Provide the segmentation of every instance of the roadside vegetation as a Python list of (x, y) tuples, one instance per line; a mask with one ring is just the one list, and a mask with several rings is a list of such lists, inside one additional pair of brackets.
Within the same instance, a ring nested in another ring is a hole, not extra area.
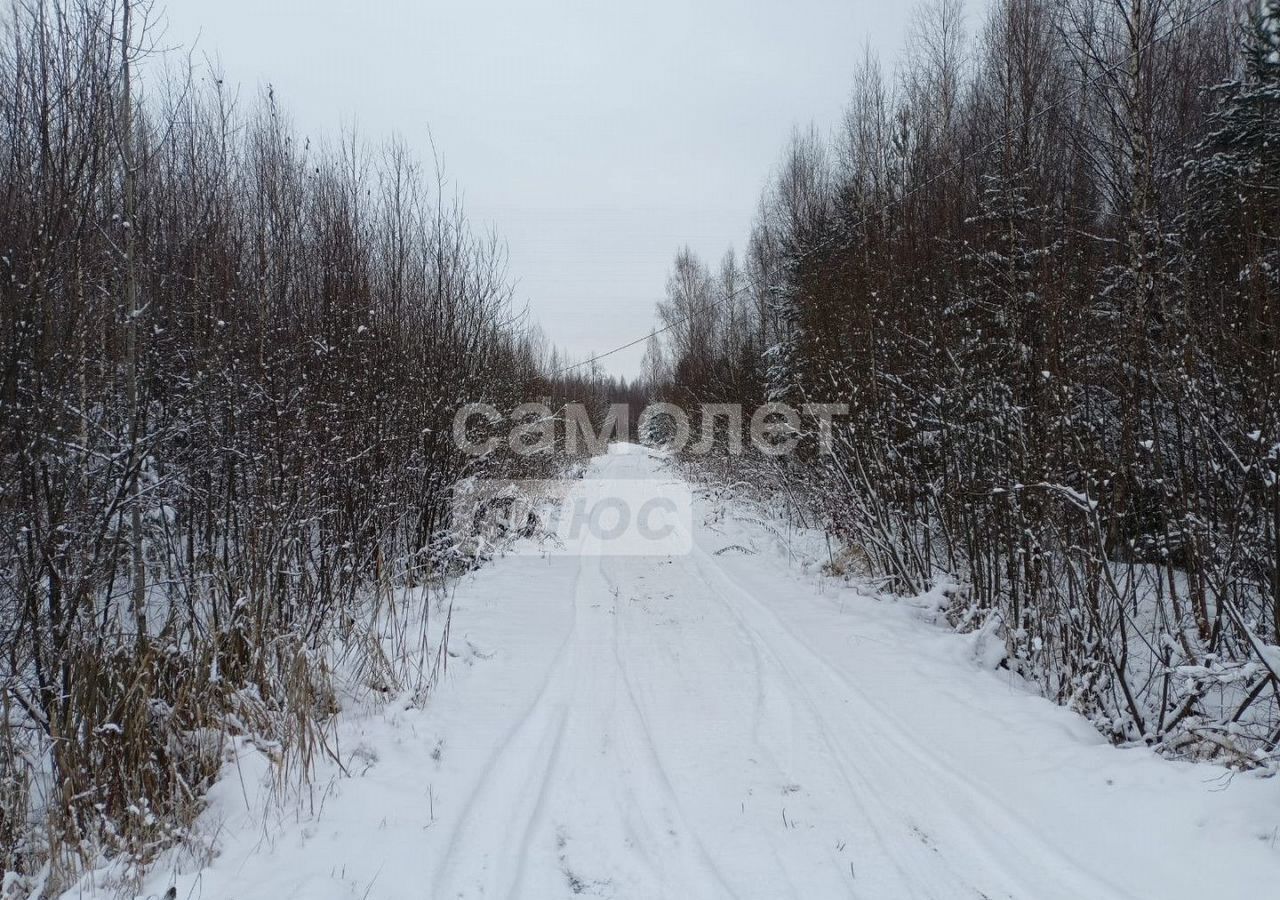
[(721, 453), (691, 461), (725, 482), (775, 492), (839, 538), (845, 567), (905, 595), (953, 582), (947, 613), (958, 628), (990, 631), (1004, 646), (996, 661), (1038, 683), (1046, 695), (1087, 715), (1110, 739), (1241, 767), (1276, 766), (1280, 750), (1280, 5), (1192, 0), (996, 0), (968, 37), (960, 4), (945, 1), (922, 9), (898, 67), (889, 74), (871, 57), (859, 67), (843, 125), (832, 137), (796, 133), (761, 201), (746, 252), (711, 266), (686, 250), (678, 254), (647, 357), (649, 379), (697, 423), (711, 404), (844, 403), (831, 454), (817, 453), (818, 426), (808, 421), (795, 454), (731, 456), (722, 416), (714, 438)]

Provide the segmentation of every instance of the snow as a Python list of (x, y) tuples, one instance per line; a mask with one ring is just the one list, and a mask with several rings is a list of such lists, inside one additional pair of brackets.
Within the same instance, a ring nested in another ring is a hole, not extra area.
[[(174, 852), (156, 867), (141, 896), (160, 896), (173, 884), (178, 897), (248, 900), (458, 897), (658, 897), (1181, 898), (1269, 896), (1280, 879), (1280, 781), (1108, 746), (1084, 719), (1035, 695), (1016, 675), (979, 664), (993, 657), (980, 635), (957, 636), (934, 622), (950, 585), (910, 602), (893, 602), (863, 584), (819, 575), (829, 551), (822, 536), (772, 526), (727, 504), (698, 500), (687, 555), (511, 555), (497, 560), (457, 586), (448, 673), (424, 709), (404, 702), (349, 706), (337, 723), (332, 745), (346, 770), (321, 762), (306, 802), (271, 792), (268, 758), (246, 745), (213, 792), (201, 826), (218, 848), (212, 860)], [(593, 461), (578, 491), (617, 480), (674, 478), (665, 462), (639, 448), (623, 446)]]

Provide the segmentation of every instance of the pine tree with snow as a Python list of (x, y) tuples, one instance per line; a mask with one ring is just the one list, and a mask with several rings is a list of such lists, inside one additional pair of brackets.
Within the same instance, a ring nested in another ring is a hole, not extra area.
[(1237, 227), (1252, 233), (1258, 227), (1265, 238), (1260, 259), (1252, 260), (1251, 271), (1240, 271), (1241, 278), (1262, 274), (1273, 286), (1280, 285), (1277, 240), (1280, 236), (1280, 0), (1263, 0), (1258, 15), (1251, 24), (1245, 44), (1245, 76), (1217, 87), (1221, 104), (1209, 119), (1210, 134), (1198, 145), (1196, 158), (1189, 166), (1190, 182), (1197, 201), (1192, 207), (1210, 220), (1205, 224), (1225, 238)]

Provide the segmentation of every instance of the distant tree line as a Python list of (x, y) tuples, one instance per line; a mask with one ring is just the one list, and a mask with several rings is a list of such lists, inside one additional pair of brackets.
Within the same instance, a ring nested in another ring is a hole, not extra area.
[(859, 67), (842, 126), (830, 141), (810, 132), (795, 135), (764, 197), (743, 258), (731, 254), (714, 270), (687, 250), (677, 256), (645, 369), (660, 395), (694, 411), (708, 403), (846, 402), (832, 455), (815, 453), (811, 422), (799, 452), (785, 459), (713, 460), (739, 481), (745, 468), (806, 504), (871, 578), (900, 593), (952, 582), (948, 614), (956, 625), (1003, 640), (1004, 665), (1039, 683), (1045, 694), (1086, 714), (1111, 738), (1245, 766), (1276, 763), (1280, 733), (1280, 112), (1280, 1), (1186, 0), (994, 0), (972, 39), (964, 37), (960, 4), (947, 0), (921, 10), (897, 71), (890, 76), (870, 57)]

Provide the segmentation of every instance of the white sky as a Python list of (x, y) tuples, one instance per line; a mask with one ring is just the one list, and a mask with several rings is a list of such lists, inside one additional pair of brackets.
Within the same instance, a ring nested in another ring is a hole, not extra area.
[[(760, 192), (794, 125), (835, 126), (866, 43), (889, 65), (903, 40), (912, 4), (877, 0), (631, 0), (627, 3), (493, 0), (159, 0), (167, 10), (167, 43), (197, 44), (198, 53), (217, 58), (246, 100), (269, 81), (301, 132), (329, 136), (354, 123), (368, 142), (400, 134), (424, 161), (430, 159), (429, 129), (451, 178), (463, 193), (473, 223), (493, 227), (507, 243), (518, 297), (557, 345), (578, 357), (610, 349), (649, 332), (672, 256), (685, 242), (715, 262), (731, 243), (741, 250)], [(601, 365), (628, 377), (638, 374), (642, 346), (615, 355)]]

